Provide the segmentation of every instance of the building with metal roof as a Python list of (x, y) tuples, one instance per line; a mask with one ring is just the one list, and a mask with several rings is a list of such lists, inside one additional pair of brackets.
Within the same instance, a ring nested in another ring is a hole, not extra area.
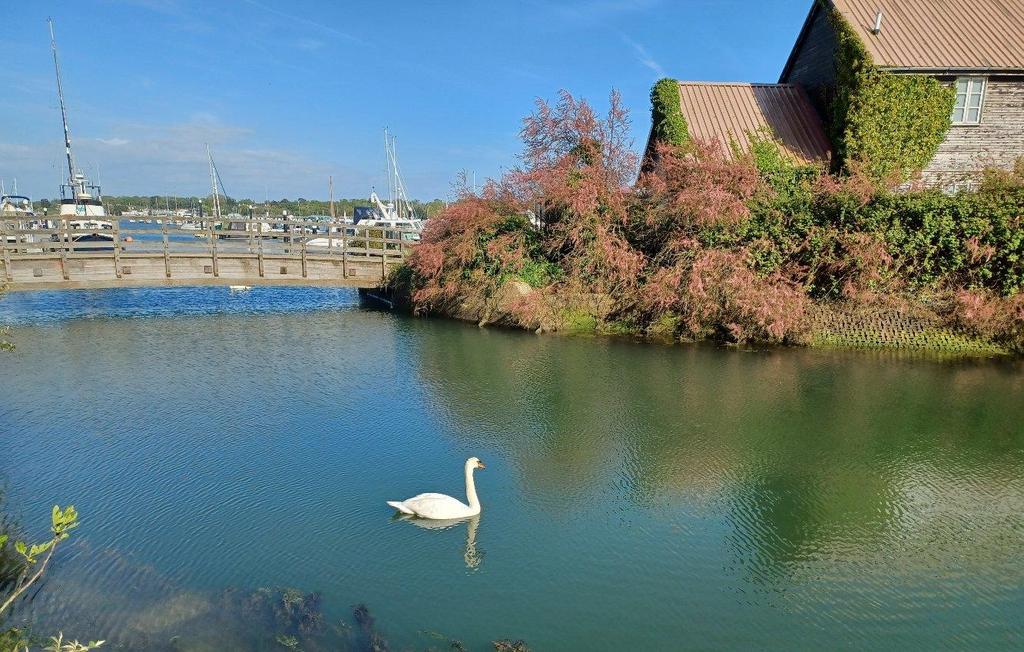
[(829, 149), (824, 126), (835, 91), (838, 40), (832, 18), (844, 20), (863, 44), (874, 65), (893, 74), (925, 74), (957, 89), (950, 128), (930, 163), (920, 172), (924, 183), (950, 188), (972, 185), (982, 169), (991, 166), (1009, 168), (1024, 155), (1024, 0), (813, 0), (807, 17), (777, 84), (738, 84), (680, 83), (681, 107), (692, 137), (721, 142), (731, 153), (735, 144), (744, 152), (749, 146), (748, 133), (767, 127), (773, 130), (784, 149), (798, 160), (810, 162), (828, 159)]
[(802, 86), (821, 115), (827, 116), (836, 81), (835, 57), (838, 39), (829, 13), (834, 11), (852, 28), (876, 66), (893, 74), (925, 74), (957, 89), (950, 128), (929, 164), (920, 173), (925, 184), (949, 188), (970, 187), (985, 167), (1012, 168), (1016, 160), (1024, 155), (1024, 0), (972, 0), (968, 3), (951, 0), (815, 0), (778, 81)]
[(823, 163), (829, 159), (831, 148), (819, 117), (802, 88), (793, 84), (773, 84), (680, 82), (679, 87), (681, 108), (692, 138), (719, 143), (727, 156), (736, 150), (746, 153), (750, 151), (751, 139), (768, 130), (776, 137), (785, 153), (801, 163)]

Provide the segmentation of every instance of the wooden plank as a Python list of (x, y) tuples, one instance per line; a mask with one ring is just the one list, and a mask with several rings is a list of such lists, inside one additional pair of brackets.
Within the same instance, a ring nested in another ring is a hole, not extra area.
[(343, 227), (342, 230), (342, 249), (341, 253), (342, 257), (342, 279), (348, 279), (347, 264), (348, 255), (347, 251), (348, 239), (347, 228)]
[(134, 288), (147, 287), (186, 287), (225, 286), (241, 284), (258, 286), (340, 287), (363, 288), (374, 288), (379, 286), (380, 281), (376, 278), (352, 278), (345, 280), (340, 278), (326, 279), (303, 279), (299, 277), (271, 276), (262, 279), (255, 277), (242, 278), (222, 277), (215, 278), (209, 275), (204, 278), (138, 278), (133, 274), (121, 279), (76, 279), (71, 281), (13, 282), (8, 286), (7, 291), (14, 292), (39, 290), (86, 289)]

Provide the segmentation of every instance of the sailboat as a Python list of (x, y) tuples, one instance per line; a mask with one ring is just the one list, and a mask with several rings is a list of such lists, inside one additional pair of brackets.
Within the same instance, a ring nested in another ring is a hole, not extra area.
[(359, 225), (373, 227), (385, 227), (402, 230), (402, 240), (418, 241), (424, 224), (417, 216), (407, 195), (397, 159), (396, 138), (385, 129), (384, 133), (389, 189), (389, 198), (387, 202), (382, 201), (375, 191), (371, 191), (370, 199), (374, 209), (371, 216), (359, 220)]
[[(16, 229), (28, 229), (41, 228), (36, 219), (34, 208), (31, 200), (28, 196), (17, 194), (17, 183), (15, 179), (13, 192), (8, 194), (1, 179), (0, 182), (0, 220)], [(4, 235), (2, 241), (7, 245), (17, 244), (19, 242), (31, 242), (35, 239), (30, 235)]]
[[(371, 207), (355, 207), (353, 214), (353, 226), (344, 226), (344, 232), (349, 236), (357, 236), (359, 231), (367, 228), (380, 229), (379, 234), (371, 237), (383, 237), (390, 240), (399, 239), (410, 242), (418, 242), (421, 238), (423, 223), (418, 217), (406, 193), (397, 159), (396, 138), (385, 129), (384, 134), (389, 190), (389, 198), (386, 202), (380, 199), (375, 190), (371, 190), (370, 199)], [(318, 247), (344, 247), (344, 242), (334, 238), (317, 237), (307, 241), (307, 246)], [(333, 179), (331, 179), (331, 194), (333, 203)], [(393, 244), (387, 244), (388, 248), (397, 247)], [(354, 224), (359, 224), (360, 229), (355, 228)]]
[[(35, 218), (35, 213), (33, 204), (31, 200), (28, 196), (18, 194), (17, 187), (17, 181), (15, 178), (12, 192), (8, 193), (5, 187), (2, 179), (0, 179), (0, 217), (15, 220), (19, 223), (20, 228), (32, 228), (27, 225), (28, 222), (33, 222)], [(24, 226), (20, 225), (23, 222), (27, 223)]]
[[(73, 155), (69, 125), (62, 87), (62, 82), (53, 24), (53, 20), (48, 20), (51, 39), (51, 47), (55, 68), (58, 96), (62, 117), (69, 177), (67, 183), (60, 186), (60, 198), (59, 215), (62, 220), (67, 220), (67, 226), (77, 232), (65, 237), (55, 234), (51, 240), (58, 241), (69, 239), (73, 242), (113, 242), (113, 223), (108, 220), (99, 185), (90, 183), (84, 173), (76, 168)], [(89, 251), (97, 250), (90, 246)]]

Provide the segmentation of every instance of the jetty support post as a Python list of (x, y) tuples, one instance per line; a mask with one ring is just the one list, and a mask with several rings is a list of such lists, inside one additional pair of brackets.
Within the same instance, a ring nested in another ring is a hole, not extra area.
[(258, 274), (260, 278), (264, 277), (263, 243), (264, 239), (262, 235), (262, 224), (260, 227), (260, 237), (257, 238), (257, 252)]
[(69, 280), (68, 259), (68, 252), (71, 246), (70, 222), (70, 218), (65, 216), (63, 217), (59, 216), (58, 219), (60, 223), (58, 228), (63, 233), (58, 235), (59, 241), (59, 246), (61, 254), (61, 267), (62, 275), (64, 280)]
[(5, 268), (5, 280), (10, 283), (13, 279), (11, 267), (10, 253), (7, 244), (7, 223), (3, 221), (0, 225), (0, 254), (1, 252)]
[(169, 279), (171, 276), (171, 269), (169, 251), (169, 237), (168, 226), (165, 219), (162, 225), (162, 237), (163, 255), (165, 270), (165, 277)]
[(210, 225), (208, 229), (208, 235), (210, 242), (210, 251), (212, 267), (212, 272), (214, 277), (219, 277), (218, 262), (217, 237), (214, 228), (213, 222), (209, 222)]
[(122, 270), (120, 264), (121, 236), (120, 235), (120, 219), (115, 215), (112, 222), (113, 224), (114, 240), (113, 255), (115, 276), (118, 280), (122, 278)]

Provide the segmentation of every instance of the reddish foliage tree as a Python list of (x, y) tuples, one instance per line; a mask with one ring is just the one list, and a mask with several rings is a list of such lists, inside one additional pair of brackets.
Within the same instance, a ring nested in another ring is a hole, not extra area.
[(635, 286), (644, 265), (644, 257), (630, 246), (623, 233), (631, 184), (637, 170), (637, 157), (630, 147), (628, 114), (617, 91), (611, 94), (607, 116), (599, 120), (589, 105), (563, 90), (555, 106), (537, 100), (537, 110), (525, 119), (521, 134), (525, 145), (521, 166), (507, 175), (502, 184), (511, 188), (511, 194), (541, 203), (546, 224), (545, 245), (550, 255), (557, 257), (567, 271), (569, 280), (577, 282), (583, 289), (601, 292), (622, 292)]
[(733, 226), (750, 216), (749, 202), (763, 186), (757, 169), (748, 156), (730, 160), (716, 143), (695, 140), (685, 149), (663, 144), (658, 145), (659, 167), (641, 180), (641, 186), (651, 193), (662, 198), (661, 206), (649, 217), (669, 222), (672, 227), (704, 227), (721, 225)]
[(1001, 342), (1019, 353), (1024, 353), (1024, 293), (1009, 297), (998, 297), (988, 291), (978, 290), (961, 290), (955, 294), (953, 309), (953, 318), (957, 324), (969, 332)]
[(500, 281), (500, 274), (515, 274), (531, 259), (531, 233), (523, 227), (525, 218), (516, 215), (516, 204), (509, 205), (507, 198), (498, 199), (495, 187), (489, 187), (483, 197), (466, 194), (429, 221), (421, 237), (421, 242), (408, 258), (408, 265), (418, 282), (411, 297), (418, 312), (444, 308), (451, 302), (459, 300), (469, 293), (486, 295), (494, 290)]

